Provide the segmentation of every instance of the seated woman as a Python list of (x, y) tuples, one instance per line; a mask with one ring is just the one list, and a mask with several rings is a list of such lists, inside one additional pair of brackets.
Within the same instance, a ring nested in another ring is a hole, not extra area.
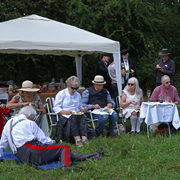
[(81, 100), (81, 96), (77, 91), (80, 85), (80, 79), (75, 76), (71, 76), (66, 80), (67, 88), (63, 90), (62, 90), (56, 95), (55, 99), (54, 108), (53, 107), (54, 112), (59, 113), (59, 120), (57, 123), (56, 132), (56, 136), (60, 139), (69, 140), (69, 136), (73, 136), (76, 142), (76, 146), (79, 147), (83, 146), (83, 143), (87, 144), (88, 143), (87, 134), (87, 122), (86, 118), (84, 114), (80, 115), (73, 114), (73, 112), (76, 112), (87, 111), (87, 108), (82, 108)]
[(143, 93), (141, 89), (139, 86), (138, 80), (134, 77), (133, 77), (129, 79), (128, 82), (127, 86), (124, 88), (120, 104), (120, 107), (123, 108), (123, 116), (124, 114), (125, 118), (129, 118), (130, 116), (131, 126), (131, 130), (130, 134), (137, 132), (137, 135), (140, 131), (140, 128), (141, 124), (139, 116), (140, 111), (140, 107), (143, 101)]
[(13, 116), (17, 114), (18, 114), (22, 107), (27, 106), (30, 104), (34, 106), (37, 112), (41, 112), (42, 110), (42, 113), (39, 120), (37, 120), (37, 123), (39, 127), (40, 127), (47, 137), (49, 137), (50, 136), (49, 127), (46, 114), (46, 111), (44, 107), (40, 98), (35, 92), (39, 91), (39, 89), (35, 88), (33, 88), (33, 84), (31, 81), (27, 80), (22, 83), (22, 88), (18, 90), (21, 91), (13, 97), (7, 104), (6, 107), (9, 109), (15, 108), (13, 115)]

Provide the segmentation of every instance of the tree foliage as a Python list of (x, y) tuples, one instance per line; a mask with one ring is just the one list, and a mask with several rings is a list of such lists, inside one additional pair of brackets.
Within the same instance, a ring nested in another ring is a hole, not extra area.
[[(172, 58), (176, 64), (176, 73), (180, 65), (178, 60), (180, 56), (179, 52), (180, 30), (180, 24), (179, 20), (180, 12), (180, 4), (178, 0), (93, 0), (41, 0), (37, 1), (33, 0), (20, 0), (16, 1), (12, 0), (5, 0), (0, 2), (0, 22), (28, 15), (35, 14), (68, 24), (78, 27), (97, 34), (120, 42), (122, 48), (130, 48), (130, 59), (135, 62), (140, 86), (145, 89), (150, 87), (153, 89), (155, 85), (155, 77), (154, 68), (159, 58), (160, 58), (158, 54), (162, 48), (168, 48), (171, 53)], [(15, 82), (20, 83), (25, 79), (30, 79), (37, 83), (42, 83), (49, 80), (55, 75), (57, 81), (61, 76), (65, 79), (71, 75), (76, 74), (75, 69), (75, 63), (72, 58), (64, 56), (60, 57), (31, 55), (8, 55), (0, 54), (0, 68), (1, 72), (0, 76), (2, 80), (13, 79)], [(83, 65), (83, 85), (90, 86), (95, 73), (96, 63), (102, 57), (98, 54), (84, 56)], [(24, 63), (27, 65), (24, 67)]]

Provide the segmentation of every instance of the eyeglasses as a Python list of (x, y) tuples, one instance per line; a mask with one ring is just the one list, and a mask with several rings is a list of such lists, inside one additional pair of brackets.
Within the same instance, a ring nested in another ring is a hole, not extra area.
[(79, 86), (78, 88), (71, 87), (72, 90), (78, 90)]
[(167, 81), (166, 84), (171, 83), (171, 81)]
[(131, 83), (128, 83), (128, 86), (133, 86), (135, 84)]

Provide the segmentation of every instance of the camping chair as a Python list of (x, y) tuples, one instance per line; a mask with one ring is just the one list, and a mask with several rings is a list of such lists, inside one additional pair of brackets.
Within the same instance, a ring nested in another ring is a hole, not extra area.
[(0, 107), (0, 138), (2, 133), (3, 128), (6, 123), (10, 118), (10, 113), (11, 109), (7, 109), (6, 107)]
[(99, 120), (97, 119), (93, 119), (92, 112), (90, 109), (89, 111), (85, 112), (84, 112), (86, 116), (87, 122), (93, 123), (92, 124), (92, 125), (95, 130), (95, 126), (94, 122)]
[(124, 129), (124, 133), (126, 133), (126, 129), (124, 123), (124, 119), (122, 111), (122, 108), (120, 106), (120, 96), (117, 96), (115, 102), (116, 100), (116, 106), (117, 106), (116, 110), (118, 111), (118, 124), (120, 124), (119, 119), (119, 117), (120, 119), (119, 114), (121, 114), (121, 119), (122, 117), (121, 121), (123, 125)]
[[(59, 121), (58, 113), (55, 113), (53, 109), (54, 103), (54, 97), (50, 98), (51, 97), (47, 97), (46, 100), (47, 115), (48, 115), (50, 122), (50, 135), (52, 132), (52, 127), (57, 125), (57, 121)], [(53, 122), (52, 117), (52, 116), (56, 117), (56, 122)]]

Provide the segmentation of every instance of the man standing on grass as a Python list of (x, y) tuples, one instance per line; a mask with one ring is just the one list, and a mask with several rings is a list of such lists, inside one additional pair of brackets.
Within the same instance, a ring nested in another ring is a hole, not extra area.
[(19, 114), (10, 119), (6, 124), (3, 130), (2, 136), (0, 142), (0, 157), (2, 157), (4, 152), (9, 145), (11, 149), (15, 155), (20, 161), (38, 165), (44, 164), (61, 159), (61, 168), (64, 169), (78, 168), (72, 165), (72, 161), (83, 161), (87, 159), (100, 159), (103, 152), (103, 148), (96, 152), (88, 155), (84, 154), (76, 154), (72, 153), (71, 148), (67, 145), (53, 145), (56, 141), (46, 137), (42, 130), (38, 126), (33, 120), (37, 114), (35, 110), (32, 106), (26, 106), (20, 110)]
[(159, 52), (159, 55), (163, 57), (160, 59), (159, 60), (155, 68), (154, 69), (155, 72), (157, 73), (156, 78), (156, 86), (162, 85), (161, 84), (161, 77), (164, 75), (168, 75), (170, 78), (171, 81), (172, 79), (173, 74), (174, 76), (175, 70), (175, 64), (173, 60), (169, 58), (170, 52), (169, 54), (168, 49), (163, 48), (161, 52)]

